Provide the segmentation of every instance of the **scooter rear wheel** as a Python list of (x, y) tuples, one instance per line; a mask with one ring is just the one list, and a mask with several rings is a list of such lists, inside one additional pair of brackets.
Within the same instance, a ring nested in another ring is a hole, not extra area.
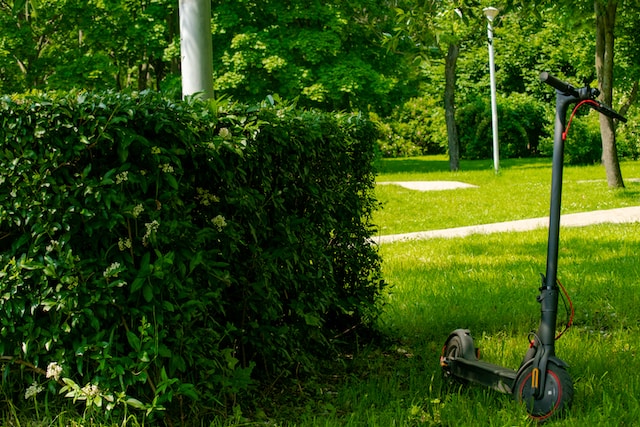
[(448, 339), (443, 349), (441, 358), (442, 374), (445, 379), (460, 384), (465, 384), (468, 382), (461, 378), (454, 376), (444, 361), (450, 359), (459, 358), (463, 358), (468, 351), (462, 338), (457, 335), (451, 335)]
[(536, 398), (532, 387), (533, 365), (529, 366), (519, 377), (516, 382), (513, 392), (518, 400), (526, 405), (527, 410), (531, 417), (539, 421), (543, 421), (556, 414), (560, 413), (570, 406), (573, 396), (573, 383), (571, 377), (565, 369), (550, 362), (547, 367), (547, 372), (545, 384), (540, 397)]

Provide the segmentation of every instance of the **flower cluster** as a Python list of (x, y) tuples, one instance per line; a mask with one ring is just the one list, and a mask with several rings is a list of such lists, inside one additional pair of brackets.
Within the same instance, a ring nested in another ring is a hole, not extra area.
[(36, 382), (35, 381), (26, 389), (25, 394), (25, 400), (27, 400), (36, 396), (36, 395), (44, 390), (44, 388)]
[(165, 163), (161, 165), (161, 170), (166, 173), (170, 173), (174, 172), (174, 169), (172, 165), (168, 163)]
[(97, 396), (100, 395), (100, 390), (97, 385), (89, 383), (87, 383), (81, 390), (82, 393), (89, 399)]
[(47, 245), (45, 249), (46, 249), (47, 252), (51, 252), (59, 248), (59, 241), (55, 240), (51, 240), (49, 245)]
[(217, 227), (218, 231), (222, 231), (223, 228), (226, 227), (227, 224), (225, 218), (221, 215), (219, 215), (217, 216), (210, 221)]
[(197, 188), (196, 189), (197, 193), (197, 197), (200, 201), (201, 204), (205, 206), (210, 206), (212, 203), (216, 203), (220, 201), (219, 197), (216, 196), (211, 194), (208, 190), (199, 187)]
[(128, 238), (120, 238), (118, 242), (118, 247), (120, 251), (123, 251), (132, 247), (132, 243), (130, 239)]
[(133, 208), (132, 213), (133, 217), (136, 218), (144, 211), (144, 208), (142, 204), (138, 204)]
[(150, 236), (158, 230), (159, 224), (157, 220), (153, 220), (152, 222), (148, 223), (145, 224), (146, 229), (146, 233), (143, 237), (143, 244), (144, 246), (148, 246), (148, 241)]
[(47, 378), (51, 379), (52, 378), (56, 381), (58, 381), (62, 373), (63, 369), (60, 365), (55, 362), (51, 362), (48, 366), (46, 372), (46, 378)]
[(116, 175), (116, 184), (119, 184), (127, 181), (128, 179), (128, 171), (124, 171)]
[(113, 277), (117, 277), (121, 266), (119, 262), (114, 262), (103, 272), (103, 276), (106, 278)]

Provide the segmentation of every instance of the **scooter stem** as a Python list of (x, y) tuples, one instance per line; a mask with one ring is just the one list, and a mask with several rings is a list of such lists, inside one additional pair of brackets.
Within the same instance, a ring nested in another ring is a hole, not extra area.
[(537, 336), (547, 355), (552, 357), (555, 353), (555, 329), (557, 317), (558, 301), (558, 292), (557, 279), (560, 225), (562, 186), (563, 181), (564, 147), (563, 134), (565, 130), (567, 112), (570, 104), (577, 102), (580, 99), (572, 95), (567, 95), (557, 90), (556, 99), (556, 112), (554, 128), (554, 142), (552, 164), (552, 179), (548, 239), (546, 271), (538, 299), (541, 304), (541, 320)]

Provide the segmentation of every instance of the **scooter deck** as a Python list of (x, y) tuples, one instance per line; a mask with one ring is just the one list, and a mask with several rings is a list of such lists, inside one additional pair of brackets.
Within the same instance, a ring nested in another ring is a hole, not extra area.
[(455, 358), (449, 358), (446, 362), (447, 368), (453, 376), (490, 387), (500, 392), (510, 394), (512, 390), (516, 379), (517, 371), (480, 360), (469, 360), (457, 357)]

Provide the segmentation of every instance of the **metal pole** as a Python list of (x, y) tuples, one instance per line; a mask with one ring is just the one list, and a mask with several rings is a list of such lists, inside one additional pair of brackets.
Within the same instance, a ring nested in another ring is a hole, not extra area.
[(492, 118), (493, 150), (493, 157), (494, 169), (497, 174), (499, 171), (499, 150), (498, 127), (498, 120), (496, 94), (495, 69), (493, 42), (493, 31), (492, 24), (493, 20), (498, 13), (498, 10), (494, 8), (485, 8), (484, 12), (487, 17), (488, 21), (487, 27), (489, 56), (490, 74), (491, 100)]
[(179, 0), (179, 7), (181, 48), (182, 88), (183, 97), (196, 94), (205, 99), (213, 98), (213, 60), (211, 26), (211, 0)]

